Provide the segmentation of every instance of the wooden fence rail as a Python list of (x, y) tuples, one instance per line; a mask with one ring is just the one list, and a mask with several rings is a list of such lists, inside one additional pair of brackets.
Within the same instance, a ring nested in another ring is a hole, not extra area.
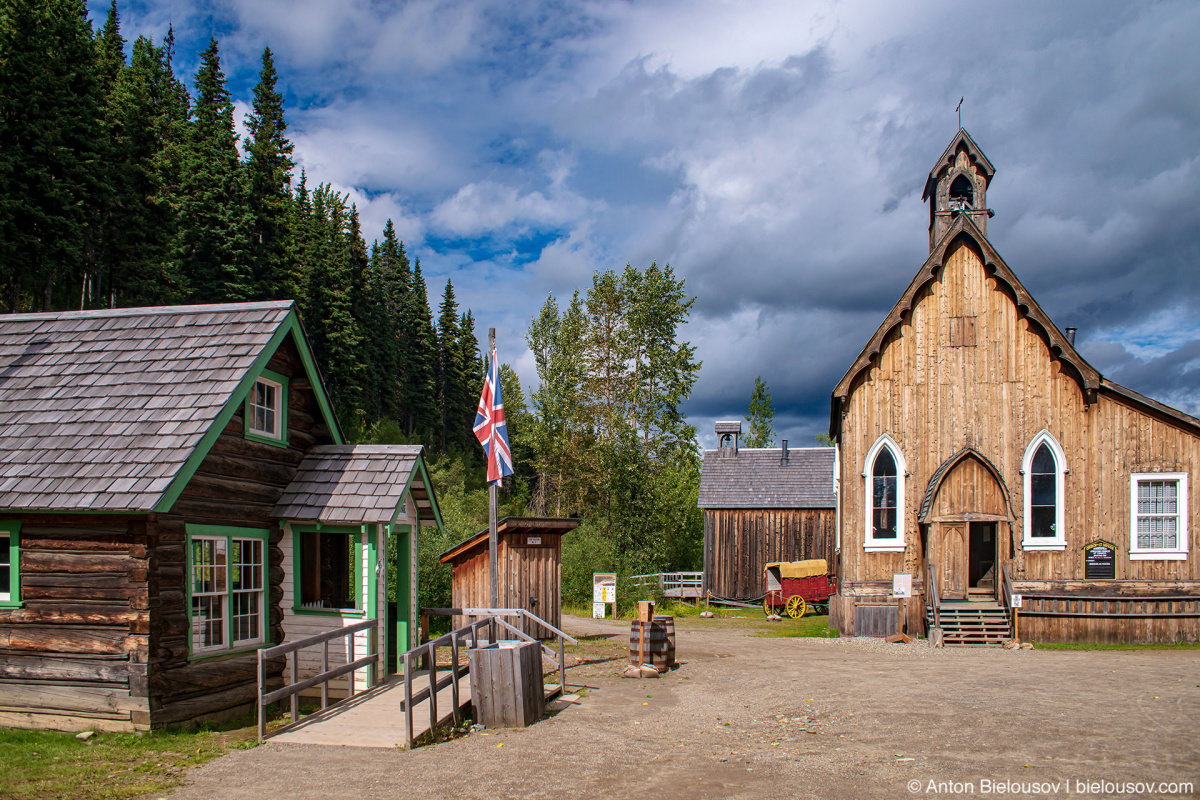
[[(319, 684), (321, 688), (321, 709), (328, 707), (328, 681), (343, 675), (350, 674), (348, 694), (352, 697), (354, 693), (354, 672), (379, 662), (381, 655), (379, 651), (379, 632), (386, 622), (382, 619), (368, 620), (294, 641), (257, 651), (257, 681), (258, 685), (256, 712), (258, 727), (258, 739), (261, 743), (265, 737), (265, 706), (290, 697), (290, 722), (295, 723), (299, 720), (298, 693)], [(301, 649), (322, 644), (321, 673), (304, 680), (298, 680), (298, 656), (292, 655), (290, 667), (290, 684), (271, 692), (265, 692), (265, 661), (283, 655), (296, 653)], [(347, 663), (332, 669), (328, 667), (329, 655), (329, 642), (349, 636)], [(372, 652), (364, 657), (355, 659), (354, 633), (365, 630), (374, 630)]]
[(1023, 594), (1023, 607), (1019, 610), (1022, 616), (1088, 617), (1099, 618), (1200, 618), (1200, 597), (1194, 596), (1107, 597), (1085, 596), (1073, 594), (1039, 594)]

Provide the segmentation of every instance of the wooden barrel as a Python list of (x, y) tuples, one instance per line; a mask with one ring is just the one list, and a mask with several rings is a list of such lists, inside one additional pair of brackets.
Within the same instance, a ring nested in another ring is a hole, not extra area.
[(655, 615), (654, 618), (655, 623), (660, 623), (664, 625), (666, 629), (666, 636), (668, 644), (668, 666), (673, 667), (676, 663), (676, 652), (675, 629), (673, 616), (669, 615)]
[[(666, 615), (655, 615), (652, 622), (645, 624), (645, 639), (642, 663), (650, 664), (661, 672), (666, 672), (675, 662), (675, 650), (673, 617)], [(629, 654), (630, 664), (639, 664), (639, 651), (642, 639), (642, 623), (632, 621), (629, 645)]]

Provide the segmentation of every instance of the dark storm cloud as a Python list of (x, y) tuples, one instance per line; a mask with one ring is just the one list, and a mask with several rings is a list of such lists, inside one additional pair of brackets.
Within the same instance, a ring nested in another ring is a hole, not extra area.
[(192, 50), (213, 31), (221, 33), (236, 96), (247, 103), (258, 51), (271, 44), (288, 94), (297, 155), (313, 181), (331, 181), (358, 203), (369, 236), (392, 216), (411, 251), (421, 256), (435, 292), (448, 277), (484, 327), (495, 325), (526, 382), (534, 377), (521, 335), (546, 294), (589, 285), (592, 270), (669, 261), (697, 297), (695, 315), (682, 334), (696, 343), (705, 366), (687, 409), (704, 434), (713, 418), (742, 416), (757, 374), (772, 387), (781, 433), (800, 446), (827, 425), (829, 392), (926, 257), (928, 213), (920, 198), (926, 174), (955, 132), (954, 105), (965, 95), (963, 123), (998, 169), (989, 193), (991, 241), (1058, 324), (1079, 327), (1081, 347), (1106, 375), (1157, 398), (1187, 407), (1200, 393), (1197, 359), (1200, 241), (1200, 7), (1190, 3), (1038, 2), (996, 4), (824, 2), (507, 3), (230, 0), (202, 4), (136, 3), (130, 16), (162, 27), (171, 18)]

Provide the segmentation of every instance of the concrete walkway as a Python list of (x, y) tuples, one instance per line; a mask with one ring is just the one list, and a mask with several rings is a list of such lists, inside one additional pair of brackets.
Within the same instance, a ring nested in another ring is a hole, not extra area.
[[(392, 676), (389, 683), (358, 694), (326, 709), (309, 715), (282, 732), (269, 738), (271, 742), (294, 744), (312, 744), (383, 748), (404, 747), (406, 742), (405, 715), (402, 710), (403, 680), (401, 676)], [(430, 729), (430, 708), (428, 699), (415, 705), (413, 713), (413, 735), (414, 741)], [(453, 701), (452, 687), (448, 685), (437, 693), (438, 726), (446, 724), (452, 719)], [(465, 673), (459, 680), (460, 705), (470, 701), (470, 676)], [(428, 672), (414, 673), (413, 683), (414, 693), (428, 687)], [(447, 674), (443, 669), (438, 676)]]

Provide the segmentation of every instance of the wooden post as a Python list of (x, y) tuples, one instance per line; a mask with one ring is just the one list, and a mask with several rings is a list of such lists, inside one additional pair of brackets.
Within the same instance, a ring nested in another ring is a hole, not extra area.
[(560, 634), (558, 637), (558, 651), (559, 663), (561, 696), (567, 694), (566, 675), (564, 640)]
[(645, 623), (639, 619), (639, 648), (638, 663), (639, 669), (644, 663), (645, 629)]
[[(493, 609), (499, 608), (498, 548), (497, 519), (497, 483), (489, 483), (489, 548), (490, 602)], [(494, 357), (495, 349), (495, 328), (489, 328), (489, 361)]]
[[(291, 652), (290, 669), (291, 685), (297, 684), (298, 680), (297, 662), (298, 662), (298, 651)], [(294, 693), (290, 696), (290, 714), (291, 722), (294, 723), (298, 721), (298, 694)]]
[[(347, 638), (349, 639), (349, 654), (348, 663), (352, 663), (355, 659), (355, 634), (351, 633)], [(348, 674), (349, 681), (348, 688), (348, 698), (353, 698), (355, 691), (355, 672), (351, 670)]]
[(263, 650), (257, 651), (257, 674), (258, 696), (256, 704), (257, 714), (258, 738), (260, 743), (265, 739), (265, 717), (262, 699), (265, 689), (263, 655)]
[(429, 706), (430, 712), (430, 728), (431, 736), (436, 729), (438, 718), (437, 709), (436, 650), (431, 642), (427, 649), (427, 656), (429, 664), (428, 674), (429, 678), (430, 694)]
[(406, 747), (411, 750), (413, 746), (412, 681), (412, 674), (410, 654), (406, 652), (403, 654), (404, 670), (404, 700), (406, 735)]
[(459, 671), (459, 661), (458, 638), (457, 633), (452, 633), (451, 638), (451, 652), (452, 664), (451, 668), (452, 686), (452, 717), (454, 726), (457, 727), (460, 721), (459, 712), (459, 680), (460, 676)]
[[(321, 672), (324, 673), (328, 671), (328, 656), (329, 648), (328, 644), (329, 640), (327, 639), (322, 642), (322, 649)], [(321, 708), (324, 709), (328, 707), (328, 680), (321, 682)]]
[(1013, 609), (1013, 638), (1015, 641), (1019, 641), (1019, 611), (1015, 606)]
[[(422, 610), (420, 618), (419, 645), (429, 641), (430, 635), (430, 625), (429, 614)], [(427, 656), (422, 655), (422, 663), (419, 668), (430, 669)]]

